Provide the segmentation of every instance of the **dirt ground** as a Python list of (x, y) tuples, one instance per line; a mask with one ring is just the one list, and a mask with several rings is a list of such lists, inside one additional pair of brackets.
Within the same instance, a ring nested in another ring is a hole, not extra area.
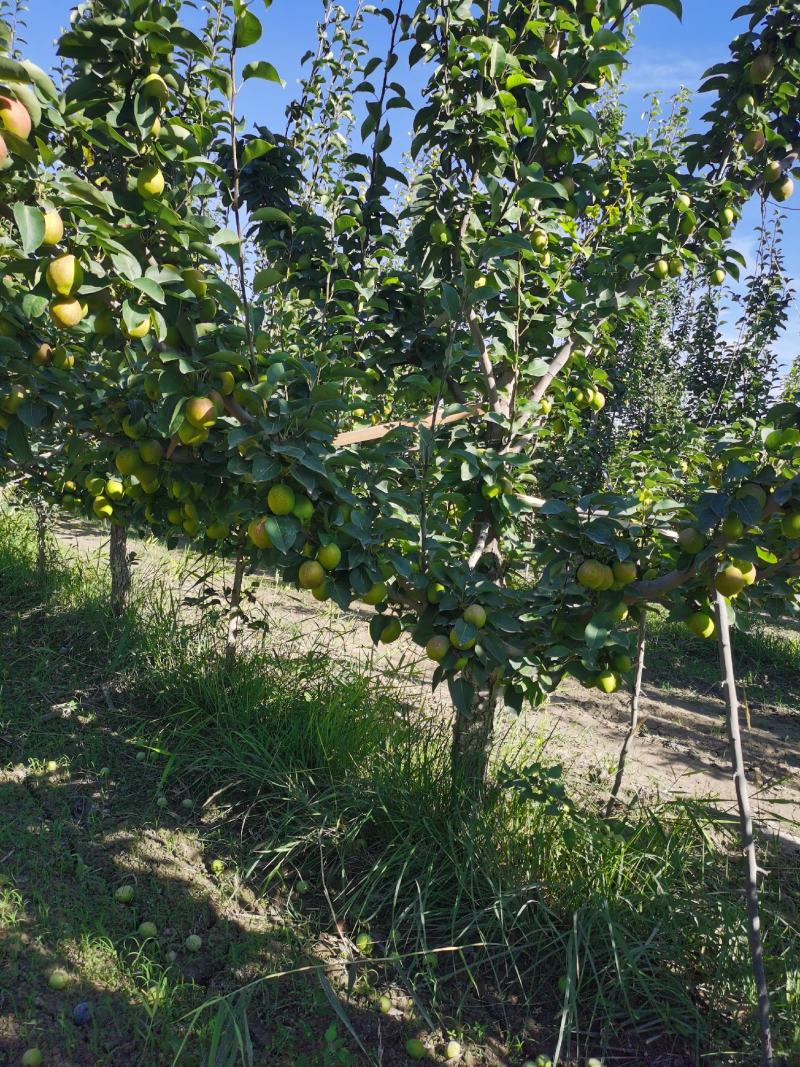
[[(724, 708), (715, 685), (691, 677), (646, 679), (641, 709), (641, 727), (627, 765), (624, 791), (629, 795), (658, 796), (663, 800), (686, 795), (717, 801), (732, 813), (735, 799), (725, 729)], [(365, 669), (379, 672), (403, 689), (408, 698), (449, 713), (446, 690), (430, 695), (430, 664), (410, 641), (374, 649), (367, 632), (371, 608), (342, 612), (332, 604), (318, 604), (313, 598), (261, 574), (247, 580), (271, 625), (300, 644), (322, 639), (330, 650), (363, 663)], [(755, 817), (762, 833), (776, 834), (787, 849), (800, 849), (800, 707), (760, 702), (751, 698), (743, 700), (743, 743)], [(577, 774), (608, 779), (610, 786), (629, 714), (627, 691), (602, 697), (569, 680), (543, 709), (526, 712), (521, 721), (504, 718), (499, 724), (499, 737), (523, 729), (531, 732)], [(156, 544), (130, 541), (140, 573), (169, 570), (186, 586), (188, 558), (178, 551), (168, 552)], [(82, 554), (107, 552), (107, 538), (93, 526), (72, 523), (59, 525), (54, 531), (60, 543)]]

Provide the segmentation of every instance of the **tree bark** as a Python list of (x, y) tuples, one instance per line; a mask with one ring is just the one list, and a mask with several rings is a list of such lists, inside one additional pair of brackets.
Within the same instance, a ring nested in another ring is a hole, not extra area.
[(47, 566), (47, 526), (46, 522), (47, 518), (47, 514), (45, 508), (38, 504), (35, 509), (36, 513), (36, 538), (37, 554), (36, 561), (37, 573), (40, 580), (44, 578)]
[(122, 615), (126, 609), (131, 582), (130, 570), (127, 553), (127, 531), (125, 527), (113, 524), (110, 530), (110, 538), (109, 555), (111, 578), (111, 606), (112, 614), (116, 616)]
[(739, 815), (741, 840), (746, 862), (746, 894), (749, 942), (753, 973), (758, 996), (758, 1015), (761, 1049), (761, 1067), (775, 1067), (770, 1025), (770, 1002), (765, 972), (758, 897), (758, 872), (753, 825), (740, 736), (738, 706), (726, 600), (720, 593), (715, 592), (715, 609), (718, 639), (727, 709), (727, 728)]
[(605, 815), (608, 819), (613, 812), (621, 786), (628, 755), (632, 747), (639, 723), (640, 704), (645, 656), (647, 613), (647, 609), (642, 607), (639, 618), (636, 661), (633, 687), (631, 697), (629, 726), (619, 756), (615, 780), (606, 807)]
[(499, 698), (499, 688), (494, 682), (475, 684), (468, 709), (461, 710), (456, 707), (452, 746), (451, 768), (454, 787), (462, 787), (471, 792), (480, 791), (487, 779), (496, 710)]
[(241, 620), (241, 611), (242, 587), (245, 568), (245, 560), (241, 549), (237, 554), (235, 564), (233, 581), (230, 598), (225, 653), (225, 663), (226, 669), (231, 669), (235, 662), (238, 638)]

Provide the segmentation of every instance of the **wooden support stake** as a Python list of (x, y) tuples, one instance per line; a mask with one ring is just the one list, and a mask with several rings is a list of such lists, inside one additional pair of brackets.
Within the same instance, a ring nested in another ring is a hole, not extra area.
[(749, 943), (753, 971), (758, 997), (758, 1015), (761, 1049), (761, 1067), (775, 1067), (770, 1024), (770, 1000), (765, 972), (758, 897), (758, 871), (752, 818), (742, 750), (734, 667), (726, 600), (722, 594), (715, 590), (715, 610), (718, 641), (727, 709), (727, 728), (739, 815), (741, 840), (746, 862), (746, 895)]
[(607, 803), (605, 815), (608, 819), (613, 812), (621, 786), (628, 755), (632, 746), (639, 724), (640, 704), (645, 656), (647, 613), (647, 609), (643, 607), (640, 612), (638, 628), (637, 649), (634, 679), (630, 705), (630, 717), (628, 729), (620, 752), (615, 780)]

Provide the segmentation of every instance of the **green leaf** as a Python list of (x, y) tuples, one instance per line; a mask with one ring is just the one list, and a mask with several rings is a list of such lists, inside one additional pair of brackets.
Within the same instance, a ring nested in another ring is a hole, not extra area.
[(34, 251), (42, 244), (45, 230), (44, 215), (38, 208), (25, 205), (19, 202), (13, 205), (14, 218), (21, 237), (23, 250), (28, 254)]
[(474, 694), (474, 690), (471, 684), (462, 676), (448, 679), (448, 687), (454, 707), (459, 714), (464, 716), (469, 717), (472, 711), (472, 701)]
[(134, 279), (132, 283), (134, 287), (138, 289), (157, 303), (163, 304), (165, 301), (165, 296), (162, 287), (156, 282), (150, 278), (142, 277)]
[(269, 142), (259, 138), (255, 138), (247, 143), (244, 149), (242, 156), (241, 166), (245, 167), (254, 160), (259, 158), (272, 150), (275, 146)]
[(274, 207), (264, 207), (253, 212), (250, 217), (254, 221), (277, 221), (292, 225), (292, 219), (283, 211)]
[(108, 212), (110, 207), (108, 198), (98, 189), (86, 181), (70, 174), (66, 174), (60, 177), (60, 184), (76, 198)]
[(262, 34), (262, 27), (258, 18), (251, 12), (247, 10), (243, 10), (236, 21), (234, 36), (234, 47), (241, 48), (247, 47), (257, 42), (260, 38)]
[(276, 69), (271, 63), (262, 60), (247, 63), (243, 69), (242, 74), (243, 80), (257, 78), (278, 83), (281, 87), (285, 87), (285, 83)]
[(284, 277), (284, 273), (273, 268), (266, 268), (257, 272), (253, 280), (253, 288), (255, 292), (260, 292), (280, 282)]
[(22, 63), (12, 59), (7, 56), (0, 56), (0, 79), (5, 85), (10, 81), (29, 82), (33, 79)]
[(292, 516), (269, 516), (265, 519), (264, 526), (276, 549), (280, 552), (285, 554), (290, 550), (300, 530), (300, 522)]
[(42, 424), (47, 414), (47, 409), (44, 404), (37, 403), (31, 400), (27, 400), (19, 406), (16, 412), (17, 417), (22, 423), (30, 428), (37, 428)]
[(18, 457), (24, 461), (30, 461), (33, 457), (23, 424), (17, 419), (13, 419), (9, 424), (6, 430), (6, 444), (11, 451)]
[(661, 6), (669, 10), (681, 20), (683, 17), (682, 0), (634, 0), (633, 6), (633, 10), (639, 9), (645, 6)]

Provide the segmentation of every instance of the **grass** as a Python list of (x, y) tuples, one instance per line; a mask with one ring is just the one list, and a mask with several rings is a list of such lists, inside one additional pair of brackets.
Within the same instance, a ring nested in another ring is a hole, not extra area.
[[(796, 708), (800, 705), (800, 631), (779, 630), (766, 619), (739, 614), (732, 638), (738, 681), (754, 699)], [(681, 688), (706, 688), (719, 680), (719, 664), (716, 643), (712, 641), (700, 641), (681, 624), (672, 622), (655, 612), (650, 613), (647, 669), (663, 684), (679, 678)]]
[[(303, 650), (274, 631), (247, 644), (232, 670), (225, 670), (217, 621), (179, 608), (168, 582), (139, 581), (131, 610), (118, 621), (108, 617), (105, 568), (56, 556), (43, 579), (36, 579), (31, 527), (23, 514), (0, 516), (0, 731), (10, 752), (0, 786), (12, 818), (0, 826), (0, 854), (8, 871), (0, 906), (11, 950), (11, 979), (3, 981), (0, 1017), (19, 1049), (36, 1040), (53, 1055), (67, 1042), (69, 1064), (121, 1062), (119, 1046), (130, 1063), (317, 1063), (378, 1062), (405, 1063), (404, 1039), (420, 1032), (432, 1049), (453, 1034), (483, 1063), (482, 1050), (494, 1041), (514, 1063), (560, 1044), (563, 1063), (603, 1054), (606, 1065), (639, 1063), (657, 1051), (666, 1063), (742, 1064), (755, 1055), (752, 996), (737, 856), (704, 805), (688, 802), (633, 810), (609, 826), (588, 785), (561, 780), (544, 753), (519, 729), (496, 759), (494, 787), (481, 806), (454, 799), (447, 774), (447, 723), (324, 652), (324, 639)], [(800, 948), (797, 862), (774, 854), (762, 901), (777, 1043), (800, 1056)], [(69, 995), (100, 1005), (89, 1031), (75, 1028), (45, 975), (60, 960), (75, 978)], [(128, 910), (113, 901), (114, 885), (135, 881), (136, 901)], [(142, 944), (135, 930), (142, 918), (157, 923), (159, 939)], [(205, 948), (197, 960), (182, 945), (188, 932), (202, 933)], [(352, 946), (359, 932), (373, 940), (366, 955)], [(386, 1017), (375, 1009), (381, 992), (393, 1001)], [(109, 1027), (118, 1031), (118, 1044), (107, 1050)], [(246, 1028), (256, 1049), (248, 1059)]]

